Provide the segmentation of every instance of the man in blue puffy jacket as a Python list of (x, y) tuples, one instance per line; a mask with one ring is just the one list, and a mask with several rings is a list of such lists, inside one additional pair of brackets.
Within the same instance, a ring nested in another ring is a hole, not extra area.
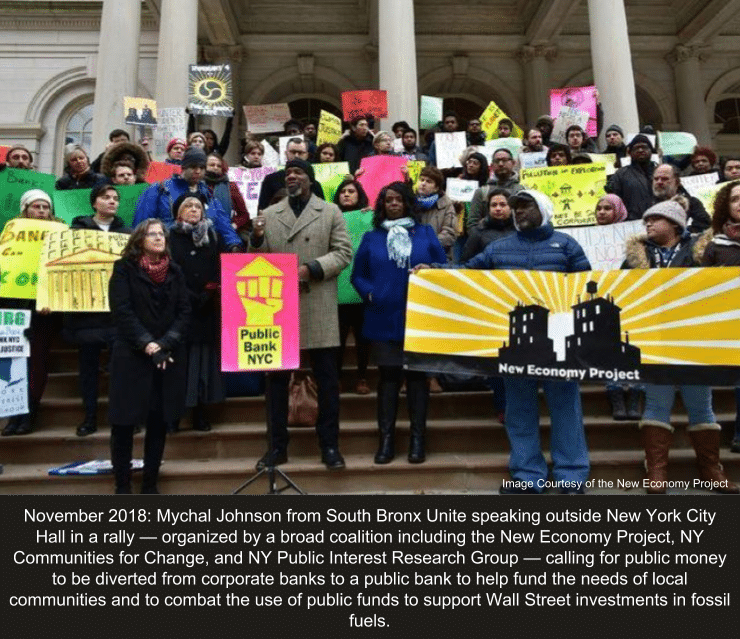
[(212, 220), (215, 230), (222, 239), (223, 243), (232, 251), (241, 249), (243, 244), (230, 222), (229, 212), (225, 211), (218, 200), (209, 196), (207, 186), (204, 180), (206, 164), (206, 156), (202, 149), (191, 146), (185, 153), (182, 160), (182, 173), (150, 186), (141, 195), (137, 203), (133, 226), (135, 227), (144, 220), (150, 218), (160, 218), (169, 229), (174, 223), (172, 205), (179, 197), (188, 191), (199, 192), (207, 199), (205, 215)]
[[(534, 270), (565, 272), (587, 271), (591, 269), (589, 262), (578, 242), (568, 235), (554, 230), (552, 223), (553, 205), (547, 196), (535, 190), (525, 190), (517, 193), (509, 199), (517, 232), (488, 245), (484, 251), (458, 268)], [(530, 378), (505, 377), (506, 406), (505, 423), (511, 447), (509, 467), (512, 481), (503, 483), (500, 494), (541, 494), (548, 476), (548, 469), (540, 445), (538, 390), (539, 380)], [(576, 382), (543, 380), (542, 384), (551, 416), (551, 454), (553, 462), (552, 475), (556, 486), (565, 494), (583, 494), (589, 473), (589, 459), (583, 424), (582, 408), (579, 387)]]

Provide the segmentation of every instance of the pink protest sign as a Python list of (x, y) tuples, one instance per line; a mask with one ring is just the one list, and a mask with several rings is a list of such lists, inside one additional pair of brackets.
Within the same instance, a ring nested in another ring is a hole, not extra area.
[(296, 254), (225, 254), (221, 256), (222, 274), (222, 372), (285, 370), (298, 369), (300, 362), (298, 268)]
[(380, 155), (367, 157), (361, 160), (360, 168), (365, 170), (358, 178), (368, 196), (370, 206), (374, 206), (377, 197), (382, 188), (392, 182), (405, 180), (400, 168), (406, 166), (408, 160), (402, 156)]
[(387, 95), (386, 91), (380, 90), (364, 90), (360, 91), (349, 91), (341, 93), (342, 101), (343, 119), (348, 122), (356, 118), (368, 116), (372, 116), (376, 118), (385, 118), (388, 116)]
[(589, 113), (589, 119), (586, 131), (591, 138), (596, 137), (597, 129), (596, 86), (586, 86), (584, 87), (569, 87), (558, 89), (551, 89), (550, 93), (551, 109), (551, 115), (554, 119), (558, 116), (561, 106), (574, 107), (581, 111), (585, 111)]

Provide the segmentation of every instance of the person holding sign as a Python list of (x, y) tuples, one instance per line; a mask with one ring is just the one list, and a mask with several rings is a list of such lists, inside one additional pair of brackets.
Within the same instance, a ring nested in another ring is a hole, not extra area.
[(338, 145), (340, 161), (345, 161), (349, 163), (350, 171), (353, 174), (359, 169), (362, 158), (372, 155), (374, 151), (373, 141), (373, 137), (366, 117), (360, 117), (353, 119), (350, 123), (350, 130), (349, 134), (342, 138)]
[[(336, 205), (325, 202), (312, 193), (311, 185), (315, 180), (313, 168), (305, 160), (294, 158), (285, 164), (285, 186), (289, 196), (266, 210), (253, 221), (253, 229), (249, 239), (249, 250), (253, 252), (280, 253), (296, 253), (299, 262), (300, 296), (300, 348), (308, 352), (318, 387), (318, 418), (316, 426), (323, 462), (330, 471), (346, 467), (338, 445), (339, 419), (339, 389), (336, 348), (339, 344), (337, 277), (352, 259), (352, 246), (342, 214)], [(271, 414), (272, 441), (268, 442), (268, 450), (256, 466), (259, 471), (271, 461), (275, 465), (287, 463), (288, 429), (288, 389), (291, 371), (279, 371), (268, 374), (267, 409)]]
[(632, 139), (627, 147), (627, 151), (631, 159), (630, 164), (617, 170), (609, 179), (605, 187), (605, 192), (617, 194), (624, 203), (629, 213), (628, 220), (641, 219), (643, 213), (651, 206), (653, 197), (652, 186), (653, 174), (657, 165), (650, 159), (655, 150), (649, 138), (643, 134), (638, 134)]
[[(446, 255), (433, 229), (421, 223), (408, 186), (400, 182), (395, 182), (382, 189), (376, 201), (373, 230), (364, 235), (356, 255), (351, 281), (366, 304), (363, 335), (372, 342), (380, 374), (377, 402), (377, 412), (380, 441), (374, 460), (376, 464), (388, 464), (395, 456), (395, 428), (398, 409), (398, 402), (403, 376), (403, 346), (409, 270), (420, 264), (446, 261)], [(408, 409), (410, 422), (410, 441), (407, 458), (410, 463), (421, 463), (426, 460), (425, 437), (429, 391), (426, 372), (406, 371)]]
[[(51, 345), (61, 328), (60, 314), (51, 314), (49, 308), (37, 309), (35, 299), (2, 299), (2, 307), (32, 310), (29, 334), (30, 356), (27, 360), (28, 370), (28, 385), (29, 413), (11, 416), (2, 432), (3, 436), (30, 434), (34, 430), (38, 411), (48, 378), (48, 368)], [(51, 198), (42, 190), (34, 189), (23, 193), (20, 202), (20, 218), (58, 222), (63, 222), (54, 217)]]
[(139, 424), (146, 423), (142, 494), (158, 494), (158, 477), (165, 444), (167, 424), (178, 420), (184, 411), (186, 395), (186, 354), (184, 345), (191, 314), (189, 295), (182, 269), (170, 259), (167, 230), (161, 220), (148, 219), (138, 225), (131, 236), (121, 258), (115, 262), (109, 286), (111, 312), (117, 331), (110, 364), (109, 421), (111, 425), (111, 452), (116, 494), (131, 494), (131, 465), (134, 429)]
[(714, 172), (717, 161), (717, 155), (710, 147), (696, 146), (691, 156), (690, 155), (691, 170), (690, 175), (700, 175)]
[(444, 192), (444, 177), (441, 171), (435, 167), (429, 165), (421, 170), (417, 186), (416, 205), (416, 210), (419, 216), (420, 223), (429, 225), (434, 229), (441, 245), (451, 258), (451, 249), (457, 237), (458, 217), (453, 203)]
[(259, 140), (250, 137), (245, 140), (242, 155), (241, 165), (247, 168), (261, 168), (264, 155), (264, 149)]
[(334, 163), (337, 161), (338, 153), (337, 147), (331, 143), (327, 142), (317, 146), (316, 157), (318, 163)]
[(596, 153), (597, 151), (596, 145), (593, 140), (591, 140), (583, 129), (578, 125), (571, 125), (566, 130), (566, 139), (572, 154), (583, 153)]
[(174, 138), (169, 141), (166, 151), (168, 156), (165, 160), (165, 164), (181, 165), (182, 159), (186, 149), (187, 145), (186, 141), (178, 138)]
[(571, 149), (566, 145), (558, 143), (553, 143), (548, 149), (546, 157), (547, 167), (557, 166), (566, 166), (572, 163)]

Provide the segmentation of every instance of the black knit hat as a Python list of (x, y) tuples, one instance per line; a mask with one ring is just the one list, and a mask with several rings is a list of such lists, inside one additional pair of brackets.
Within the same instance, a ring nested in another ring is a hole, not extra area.
[(310, 163), (298, 158), (287, 161), (285, 165), (285, 170), (292, 167), (298, 168), (305, 172), (308, 176), (311, 182), (315, 182), (315, 173)]
[(645, 135), (639, 134), (633, 138), (627, 146), (629, 152), (633, 146), (639, 143), (643, 143), (647, 145), (650, 149), (651, 153), (655, 153), (655, 149), (649, 138)]
[(207, 163), (207, 156), (201, 147), (189, 147), (185, 152), (182, 159), (181, 164), (182, 169), (195, 166), (196, 167), (205, 167)]
[(608, 134), (610, 131), (614, 131), (624, 138), (624, 132), (622, 128), (618, 125), (616, 124), (612, 124), (606, 129), (605, 134)]

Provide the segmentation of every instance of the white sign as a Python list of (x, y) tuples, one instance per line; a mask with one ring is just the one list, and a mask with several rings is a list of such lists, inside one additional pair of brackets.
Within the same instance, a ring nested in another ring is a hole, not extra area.
[(9, 310), (0, 310), (0, 358), (21, 358), (30, 357), (30, 344), (28, 340), (24, 335), (24, 331), (30, 327), (31, 317), (31, 311), (24, 310), (7, 309)]
[(3, 399), (0, 403), (0, 418), (28, 414), (28, 399), (27, 359), (23, 357), (15, 357), (13, 358), (0, 358), (0, 395)]
[(477, 180), (467, 180), (456, 178), (448, 178), (446, 182), (446, 194), (451, 200), (459, 202), (471, 202), (474, 194), (479, 185)]
[(683, 176), (680, 178), (681, 184), (691, 196), (698, 197), (703, 191), (717, 183), (719, 179), (719, 174), (716, 172), (706, 174), (687, 176)]
[(284, 127), (284, 123), (291, 119), (289, 107), (287, 103), (279, 103), (277, 104), (258, 105), (244, 106), (243, 108), (247, 122), (246, 130), (253, 134), (264, 133), (271, 133), (283, 131)]
[(551, 142), (559, 142), (567, 145), (566, 131), (570, 126), (579, 125), (584, 132), (586, 130), (590, 116), (588, 112), (572, 107), (562, 106), (558, 115), (554, 121), (553, 130), (550, 138)]
[(274, 173), (277, 169), (274, 167), (263, 167), (250, 169), (246, 168), (235, 167), (229, 169), (229, 180), (236, 183), (243, 198), (246, 204), (250, 217), (253, 218), (257, 216), (259, 199), (262, 183), (267, 175)]
[(158, 110), (158, 125), (153, 131), (153, 139), (154, 147), (153, 152), (156, 159), (163, 160), (167, 157), (167, 146), (170, 140), (174, 138), (185, 139), (187, 131), (187, 121), (188, 117), (183, 107), (173, 107), (171, 108), (162, 108)]
[(547, 167), (547, 151), (540, 151), (542, 152), (521, 153), (519, 156), (519, 162), (522, 169), (526, 169)]
[(510, 137), (508, 138), (497, 138), (486, 141), (484, 155), (486, 155), (490, 166), (492, 157), (496, 150), (501, 149), (505, 149), (509, 151), (515, 160), (517, 160), (523, 144), (521, 139)]
[(436, 164), (439, 169), (461, 167), (460, 157), (467, 147), (465, 132), (453, 132), (451, 133), (435, 133)]
[(264, 153), (263, 157), (262, 162), (263, 167), (272, 167), (277, 168), (281, 164), (279, 155), (278, 154), (270, 143), (265, 140), (262, 140), (261, 143)]
[(641, 220), (634, 220), (608, 225), (601, 225), (561, 228), (556, 229), (574, 238), (580, 244), (589, 260), (592, 270), (599, 271), (620, 269), (625, 257), (625, 243), (630, 237), (644, 233), (644, 227)]

